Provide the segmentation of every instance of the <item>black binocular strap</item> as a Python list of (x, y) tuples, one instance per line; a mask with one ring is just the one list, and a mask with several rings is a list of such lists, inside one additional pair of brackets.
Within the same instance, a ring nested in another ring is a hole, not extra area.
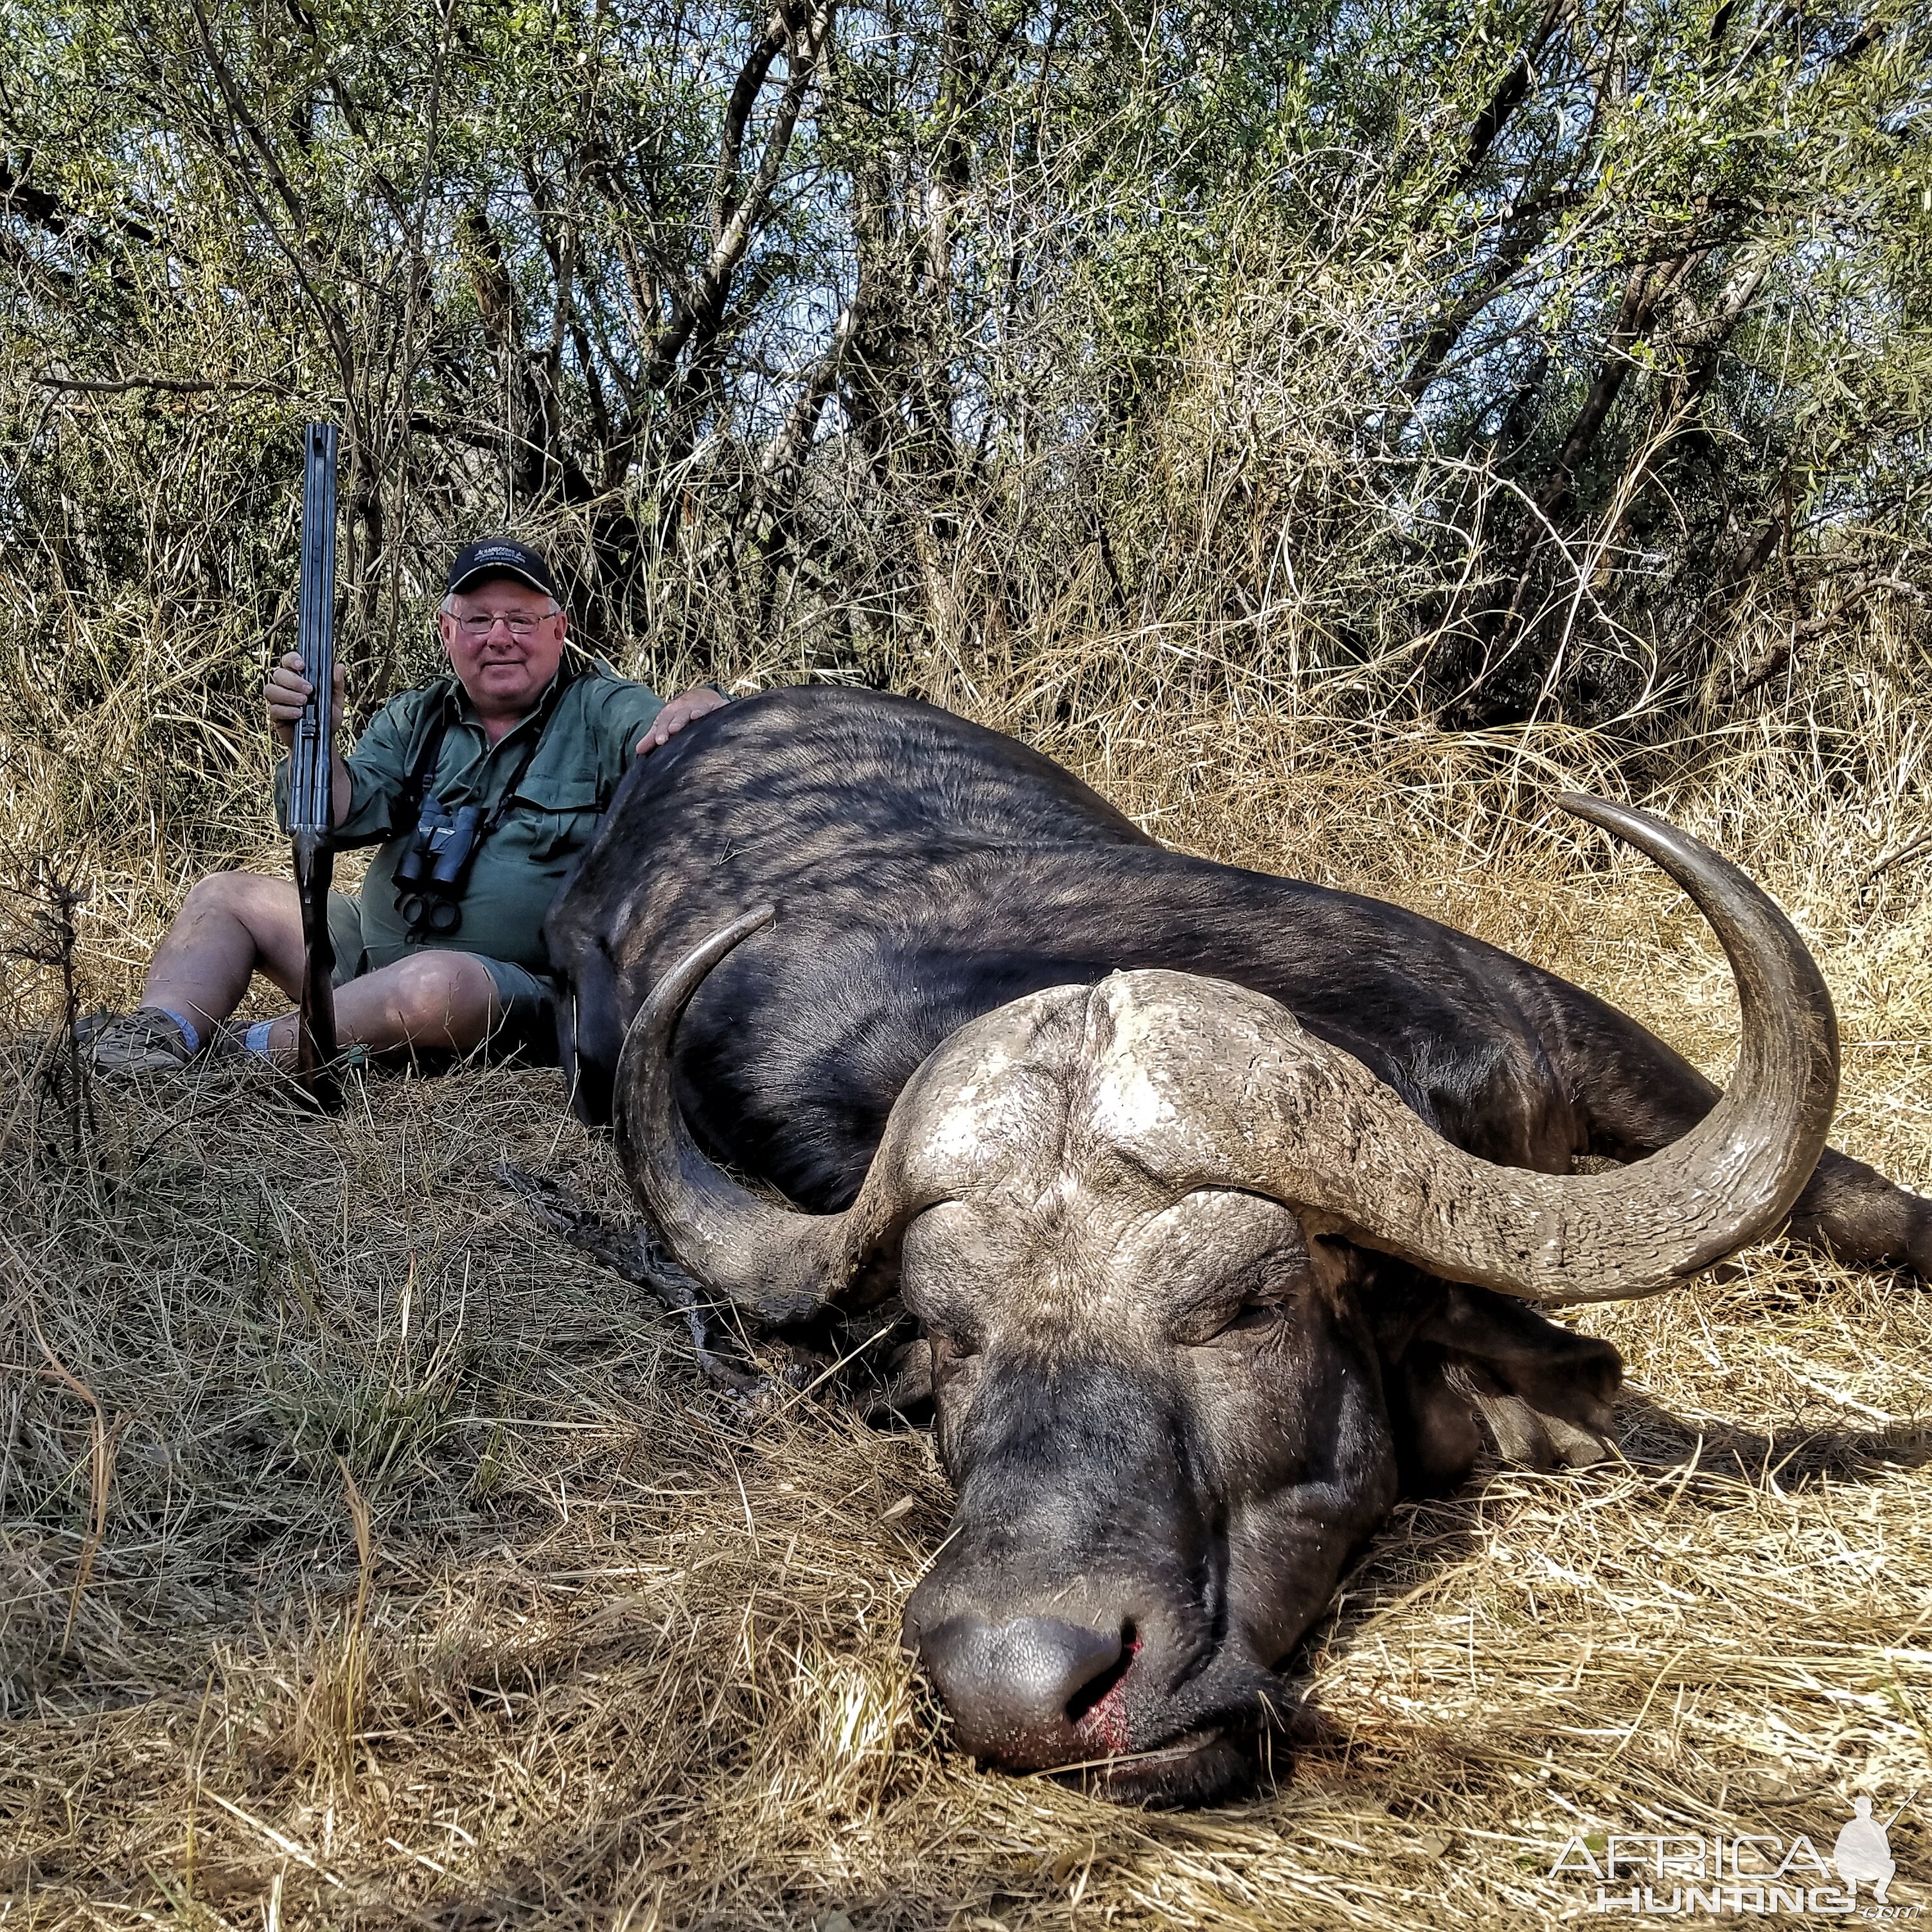
[[(506, 814), (567, 690), (579, 674), (567, 668), (554, 690), (548, 710), (527, 740), (496, 806), (478, 830), (477, 846), (499, 827)], [(449, 722), (448, 705), (444, 706), (406, 779), (399, 802), (402, 808), (398, 815), (413, 821), (418, 819), (439, 762)]]

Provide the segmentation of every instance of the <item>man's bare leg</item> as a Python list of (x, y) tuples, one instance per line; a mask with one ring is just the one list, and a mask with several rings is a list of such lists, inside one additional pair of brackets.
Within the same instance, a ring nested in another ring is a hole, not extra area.
[[(299, 902), (292, 881), (262, 875), (231, 872), (198, 881), (153, 958), (142, 988), (142, 1006), (185, 1015), (205, 1040), (239, 1005), (254, 973), (260, 972), (292, 998), (299, 994), (304, 958)], [(428, 950), (359, 977), (335, 989), (338, 1040), (379, 1055), (410, 1051), (466, 1052), (482, 1042), (499, 1014), (494, 981), (474, 956)], [(267, 1044), (269, 1056), (285, 1066), (294, 1063), (296, 1021), (291, 1012), (271, 1022)]]
[[(478, 958), (461, 952), (432, 950), (418, 952), (361, 976), (335, 989), (338, 1039), (344, 1045), (361, 1044), (374, 1056), (414, 1052), (465, 1053), (483, 1042), (500, 1014), (494, 982)], [(290, 1012), (270, 1022), (266, 1042), (268, 1055), (284, 1067), (295, 1065), (298, 1016)]]
[(292, 998), (299, 994), (304, 957), (299, 900), (291, 880), (238, 872), (213, 874), (196, 883), (153, 958), (143, 984), (141, 1006), (186, 1016), (204, 1040), (239, 1006), (254, 974), (259, 970)]

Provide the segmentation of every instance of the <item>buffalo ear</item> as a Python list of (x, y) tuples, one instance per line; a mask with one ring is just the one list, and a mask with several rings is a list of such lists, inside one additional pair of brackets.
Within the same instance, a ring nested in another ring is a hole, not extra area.
[(1582, 1466), (1616, 1456), (1612, 1403), (1623, 1378), (1622, 1358), (1613, 1346), (1553, 1323), (1522, 1301), (1480, 1288), (1445, 1284), (1440, 1300), (1414, 1330), (1397, 1359), (1385, 1365), (1385, 1382), (1404, 1490), (1410, 1493), (1439, 1494), (1466, 1476), (1485, 1438), (1505, 1462), (1538, 1469)]
[(616, 1071), (623, 1044), (623, 1030), (619, 1018), (617, 983), (611, 961), (601, 945), (592, 945), (579, 957), (563, 999), (558, 1024), (560, 1055), (573, 1111), (588, 1127), (607, 1130), (614, 1120)]
[(1417, 1341), (1384, 1368), (1384, 1388), (1396, 1454), (1400, 1490), (1406, 1497), (1432, 1497), (1448, 1494), (1467, 1478), (1484, 1444), (1472, 1404), (1451, 1380), (1451, 1358), (1432, 1343)]

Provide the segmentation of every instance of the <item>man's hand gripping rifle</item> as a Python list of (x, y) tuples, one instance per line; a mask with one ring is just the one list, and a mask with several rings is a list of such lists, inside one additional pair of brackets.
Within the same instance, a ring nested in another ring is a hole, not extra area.
[(298, 648), (312, 692), (297, 722), (291, 757), (289, 822), (292, 837), (294, 876), (300, 899), (305, 963), (299, 1006), (297, 1073), (302, 1086), (322, 1106), (332, 1109), (339, 1102), (340, 1090), (334, 1065), (337, 1048), (333, 992), (334, 956), (328, 918), (332, 865), (334, 630), (336, 428), (333, 424), (312, 424), (304, 429), (304, 469), (298, 603)]

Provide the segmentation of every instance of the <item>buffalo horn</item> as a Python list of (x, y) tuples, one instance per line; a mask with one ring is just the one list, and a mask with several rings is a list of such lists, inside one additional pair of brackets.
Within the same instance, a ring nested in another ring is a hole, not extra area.
[(890, 1129), (853, 1206), (842, 1214), (807, 1214), (762, 1198), (730, 1178), (698, 1147), (674, 1097), (670, 1042), (682, 1011), (712, 968), (746, 938), (772, 920), (774, 908), (766, 905), (715, 932), (683, 956), (656, 985), (629, 1024), (619, 1064), (616, 1108), (618, 1147), (632, 1185), (672, 1253), (696, 1277), (760, 1324), (776, 1328), (806, 1321), (846, 1288), (867, 1259), (905, 1216), (896, 1204), (897, 1162)]
[(1203, 1078), (1198, 1090), (1220, 1115), (1205, 1135), (1226, 1180), (1330, 1219), (1339, 1232), (1446, 1277), (1551, 1305), (1640, 1297), (1676, 1286), (1782, 1223), (1816, 1166), (1832, 1116), (1838, 1076), (1838, 1028), (1828, 992), (1802, 940), (1771, 900), (1739, 871), (1695, 839), (1651, 814), (1574, 794), (1559, 801), (1567, 810), (1635, 845), (1667, 872), (1697, 904), (1724, 945), (1736, 980), (1742, 1022), (1739, 1063), (1729, 1089), (1697, 1126), (1648, 1157), (1600, 1174), (1558, 1176), (1489, 1164), (1437, 1136), (1358, 1061), (1306, 1036), (1284, 1012), (1252, 1039), (1252, 1018), (1229, 1040), (1221, 1078)]

